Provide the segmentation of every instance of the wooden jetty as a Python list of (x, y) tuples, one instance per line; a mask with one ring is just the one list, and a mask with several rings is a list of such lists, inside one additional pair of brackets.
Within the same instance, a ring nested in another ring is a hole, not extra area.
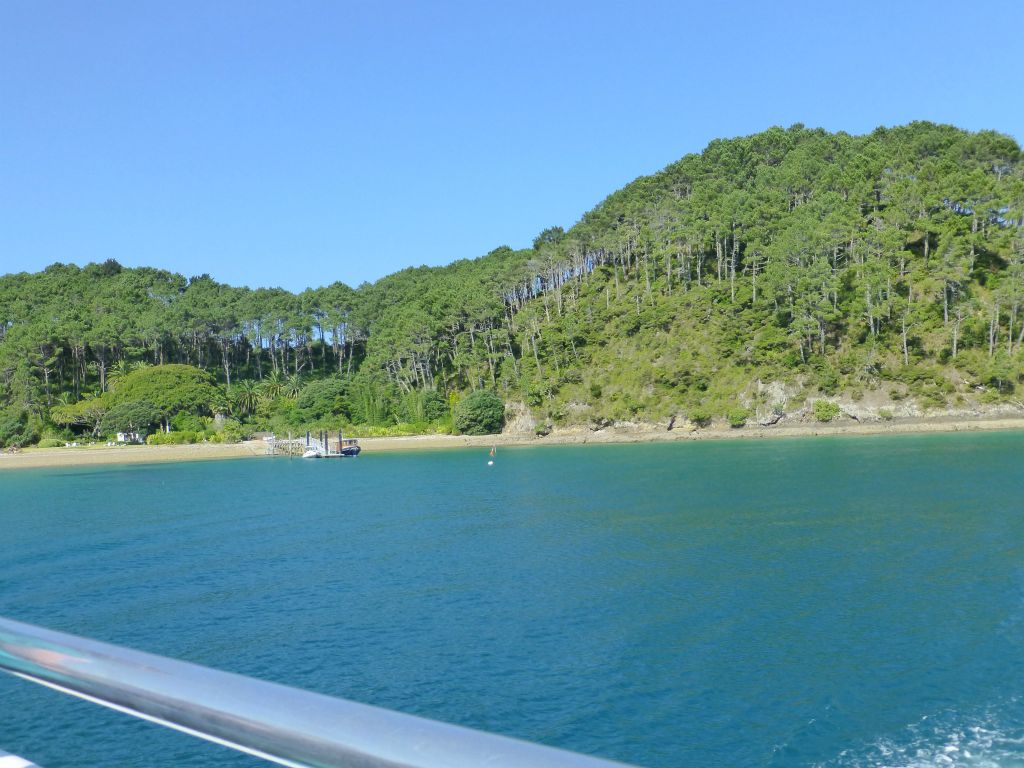
[(326, 458), (353, 457), (358, 455), (361, 449), (356, 439), (345, 439), (342, 433), (338, 431), (336, 439), (324, 430), (315, 435), (307, 431), (304, 437), (294, 438), (290, 435), (285, 439), (279, 439), (274, 436), (266, 439), (266, 455), (273, 455), (296, 456), (310, 458)]

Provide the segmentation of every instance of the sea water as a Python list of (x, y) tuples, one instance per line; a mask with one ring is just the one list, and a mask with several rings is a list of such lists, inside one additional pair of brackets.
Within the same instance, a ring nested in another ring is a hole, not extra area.
[[(487, 449), (363, 455), (353, 460), (250, 459), (234, 461), (0, 472), (0, 615), (341, 697), (646, 766), (1007, 766), (1024, 762), (1024, 434), (998, 433), (613, 446), (499, 448), (491, 467)], [(256, 766), (262, 762), (14, 678), (0, 676), (0, 747), (52, 768), (76, 766)]]

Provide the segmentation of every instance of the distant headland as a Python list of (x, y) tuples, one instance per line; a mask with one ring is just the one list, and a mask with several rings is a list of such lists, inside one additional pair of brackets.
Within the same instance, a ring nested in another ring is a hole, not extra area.
[(155, 268), (125, 268), (113, 260), (81, 267), (57, 262), (40, 273), (0, 276), (0, 447), (60, 446), (69, 441), (148, 432), (152, 444), (238, 443), (258, 433), (325, 429), (366, 437), (507, 432), (592, 439), (647, 424), (652, 432), (751, 433), (816, 430), (847, 421), (850, 430), (894, 430), (901, 423), (970, 423), (1024, 417), (1024, 166), (1019, 145), (1006, 135), (920, 122), (858, 136), (796, 126), (720, 141), (610, 195), (571, 228), (550, 227), (525, 250), (499, 249), (440, 268), (410, 268), (355, 289), (339, 282), (293, 294), (277, 288), (231, 288), (206, 275), (189, 277)]

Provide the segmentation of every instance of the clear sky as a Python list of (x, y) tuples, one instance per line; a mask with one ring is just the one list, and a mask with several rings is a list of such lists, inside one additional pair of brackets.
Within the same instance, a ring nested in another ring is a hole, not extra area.
[(545, 226), (570, 226), (610, 192), (720, 138), (798, 123), (855, 133), (920, 119), (998, 130), (1024, 141), (1024, 2), (982, 2), (647, 2), (300, 0), (102, 0), (1, 0), (0, 5), (0, 272), (34, 271), (56, 261), (82, 264), (113, 258), (128, 266), (155, 266), (239, 285), (302, 288), (341, 280), (354, 286), (409, 266), (476, 257), (502, 244), (523, 248)]

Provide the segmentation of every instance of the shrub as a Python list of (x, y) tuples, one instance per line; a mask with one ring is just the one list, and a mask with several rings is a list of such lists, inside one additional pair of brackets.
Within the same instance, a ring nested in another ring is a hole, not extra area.
[(730, 410), (726, 415), (730, 425), (733, 428), (740, 428), (745, 425), (750, 415), (748, 409), (741, 407), (737, 407)]
[(474, 435), (493, 434), (501, 431), (504, 424), (504, 404), (501, 398), (494, 392), (487, 390), (480, 390), (470, 394), (458, 402), (453, 415), (455, 427), (463, 434)]
[(943, 408), (946, 404), (945, 398), (940, 394), (932, 392), (929, 392), (922, 395), (919, 401), (920, 406), (926, 409), (932, 408), (934, 409)]
[(567, 369), (562, 372), (561, 379), (562, 383), (574, 384), (581, 383), (583, 379), (582, 373), (576, 369)]
[(219, 439), (224, 442), (233, 443), (241, 442), (251, 437), (252, 429), (233, 419), (226, 419), (223, 426), (222, 430), (219, 434)]
[(879, 418), (885, 421), (889, 421), (893, 419), (893, 414), (891, 410), (887, 409), (879, 409), (878, 414)]
[(202, 418), (197, 415), (185, 412), (180, 412), (171, 421), (171, 425), (175, 432), (197, 432), (202, 431), (207, 427)]
[(272, 432), (285, 434), (290, 430), (296, 430), (301, 424), (301, 419), (298, 415), (295, 401), (279, 398), (272, 403), (269, 409), (269, 425)]
[(67, 441), (63, 439), (55, 438), (44, 438), (38, 442), (38, 447), (43, 448), (50, 448), (63, 447)]
[(388, 420), (394, 423), (405, 423), (412, 424), (445, 421), (451, 417), (448, 397), (444, 393), (431, 390), (415, 390), (404, 394), (397, 400)]
[(818, 400), (814, 402), (813, 411), (815, 419), (821, 422), (829, 422), (841, 415), (841, 409), (836, 403), (826, 400)]
[(544, 401), (546, 392), (543, 384), (534, 382), (535, 383), (531, 383), (527, 391), (526, 398), (528, 405), (536, 407), (540, 406)]
[(839, 376), (834, 369), (827, 367), (820, 371), (818, 381), (818, 387), (821, 392), (828, 395), (834, 395), (838, 391), (840, 384)]
[(444, 395), (436, 391), (426, 391), (423, 396), (423, 403), (424, 417), (429, 421), (435, 421), (446, 419), (450, 414), (448, 402)]
[(60, 441), (61, 446), (66, 442), (76, 439), (75, 434), (69, 429), (62, 429), (51, 426), (46, 428), (42, 431), (41, 436), (44, 439), (54, 439)]
[(31, 418), (27, 411), (14, 407), (0, 410), (0, 448), (7, 447), (23, 447), (37, 441), (39, 434), (36, 419)]
[(346, 437), (395, 437), (428, 434), (450, 434), (450, 430), (443, 424), (429, 424), (421, 422), (418, 423), (401, 423), (387, 426), (360, 424), (351, 425), (347, 426), (344, 433)]
[(690, 422), (699, 427), (706, 427), (711, 423), (713, 416), (707, 409), (697, 406), (699, 407), (692, 408), (687, 415)]
[(186, 431), (175, 431), (168, 433), (158, 432), (147, 437), (146, 442), (150, 445), (174, 445), (189, 444), (201, 441), (204, 435), (204, 432)]

